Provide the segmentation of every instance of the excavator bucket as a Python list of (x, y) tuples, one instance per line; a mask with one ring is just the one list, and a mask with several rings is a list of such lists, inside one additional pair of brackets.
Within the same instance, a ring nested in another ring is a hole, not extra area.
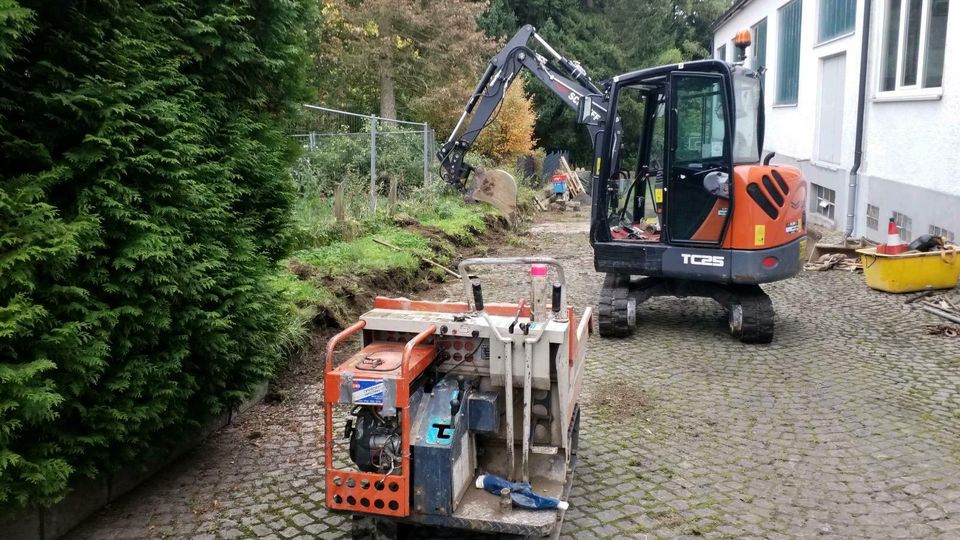
[(471, 176), (467, 188), (467, 200), (472, 201), (481, 201), (489, 203), (498, 209), (507, 218), (512, 228), (517, 226), (517, 196), (518, 190), (516, 181), (512, 175), (500, 169), (488, 170), (477, 167)]

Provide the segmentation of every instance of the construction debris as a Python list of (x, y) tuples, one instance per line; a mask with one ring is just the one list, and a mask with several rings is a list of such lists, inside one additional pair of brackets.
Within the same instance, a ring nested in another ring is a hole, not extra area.
[(904, 301), (905, 305), (911, 304), (923, 298), (931, 296), (934, 294), (934, 291), (930, 290), (929, 291), (925, 291)]
[(942, 335), (948, 337), (957, 337), (960, 333), (960, 325), (943, 324), (927, 325), (927, 333), (931, 335)]
[[(817, 242), (811, 251), (807, 260), (808, 263), (813, 263), (820, 260), (824, 255), (843, 254), (850, 258), (858, 257), (856, 250), (875, 246), (877, 244), (867, 239), (862, 238), (857, 240), (848, 239), (839, 244), (821, 243)], [(808, 231), (808, 238), (812, 236)], [(820, 233), (813, 233), (818, 236)]]
[(563, 170), (562, 172), (566, 178), (567, 187), (571, 197), (575, 197), (586, 193), (586, 191), (580, 180), (578, 175), (574, 172), (566, 161), (565, 157), (561, 156), (560, 159), (560, 163)]
[[(904, 304), (916, 303), (922, 310), (937, 316), (952, 323), (960, 324), (960, 310), (946, 295), (934, 296), (928, 299), (927, 298), (933, 291), (927, 291), (909, 299)], [(941, 325), (942, 326), (953, 328), (951, 324)]]
[(852, 272), (857, 271), (862, 271), (863, 266), (859, 257), (854, 255), (848, 255), (844, 253), (828, 253), (819, 256), (814, 262), (809, 262), (804, 265), (804, 269), (810, 271), (824, 271), (833, 269), (844, 270)]

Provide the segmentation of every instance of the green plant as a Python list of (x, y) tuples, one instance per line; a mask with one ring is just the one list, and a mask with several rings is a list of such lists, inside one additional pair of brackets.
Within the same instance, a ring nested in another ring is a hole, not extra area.
[(132, 2), (31, 3), (28, 10), (15, 0), (0, 0), (0, 277), (0, 511), (61, 499), (74, 476), (95, 477), (177, 442), (210, 416), (223, 412), (274, 371), (289, 309), (270, 281), (291, 242), (289, 212), (295, 192), (287, 170), (296, 150), (283, 129), (304, 95), (305, 25), (314, 17), (308, 0), (265, 0), (174, 2), (155, 0)]

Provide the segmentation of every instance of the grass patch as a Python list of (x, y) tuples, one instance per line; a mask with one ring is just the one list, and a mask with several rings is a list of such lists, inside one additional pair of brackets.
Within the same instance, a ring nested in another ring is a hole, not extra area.
[[(416, 233), (395, 228), (379, 230), (375, 235), (363, 237), (349, 242), (338, 242), (322, 247), (304, 250), (295, 253), (291, 259), (311, 266), (317, 277), (350, 276), (368, 276), (378, 273), (399, 271), (414, 273), (419, 269), (421, 262), (415, 255), (429, 256), (432, 252), (427, 239)], [(402, 251), (390, 248), (375, 242), (374, 238), (402, 248)]]
[(437, 230), (458, 244), (466, 246), (474, 245), (477, 237), (486, 231), (488, 216), (499, 215), (498, 211), (486, 203), (466, 204), (453, 197), (442, 197), (435, 204), (429, 205), (417, 204), (417, 208), (413, 208), (411, 214), (421, 225)]
[[(373, 214), (366, 210), (365, 194), (348, 192), (345, 198), (348, 218), (339, 224), (333, 217), (330, 197), (300, 197), (294, 209), (294, 221), (297, 232), (294, 252), (271, 283), (291, 308), (280, 347), (290, 357), (302, 351), (314, 326), (343, 328), (353, 322), (358, 313), (368, 309), (377, 294), (409, 293), (420, 287), (428, 280), (440, 281), (448, 278), (443, 271), (424, 262), (422, 256), (446, 265), (456, 258), (458, 246), (476, 246), (481, 236), (498, 226), (499, 212), (487, 204), (468, 204), (441, 185), (408, 194), (392, 214), (380, 209)], [(399, 249), (379, 244), (375, 240), (383, 241)]]

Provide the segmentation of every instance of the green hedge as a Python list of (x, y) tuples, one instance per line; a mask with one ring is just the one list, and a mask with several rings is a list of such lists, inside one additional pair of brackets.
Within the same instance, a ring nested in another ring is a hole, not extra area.
[(286, 171), (297, 150), (284, 133), (298, 103), (303, 100), (306, 30), (314, 14), (309, 0), (147, 1), (94, 0), (61, 2), (0, 1), (0, 367), (0, 511), (61, 499), (73, 477), (97, 477), (182, 437), (208, 417), (226, 410), (273, 370), (277, 362), (276, 341), (287, 313), (270, 280), (289, 244), (289, 212), (295, 190)]

